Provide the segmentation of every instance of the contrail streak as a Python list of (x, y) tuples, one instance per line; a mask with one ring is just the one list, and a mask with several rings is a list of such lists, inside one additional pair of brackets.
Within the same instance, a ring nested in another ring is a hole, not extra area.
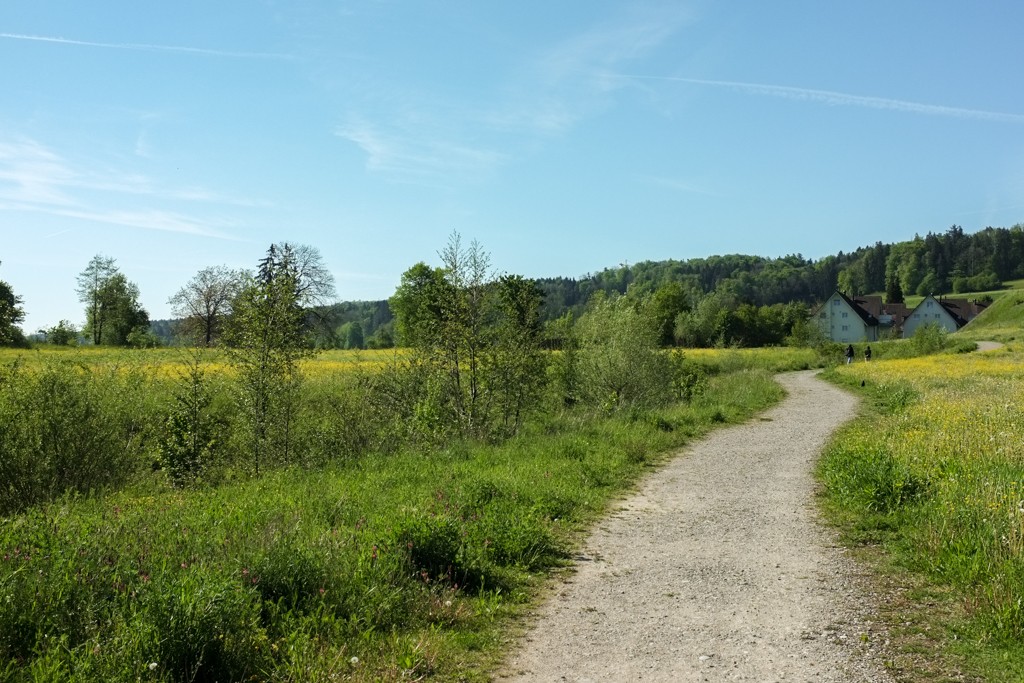
[(253, 59), (268, 59), (289, 60), (293, 58), (289, 55), (276, 53), (246, 52), (218, 50), (183, 46), (176, 46), (136, 43), (111, 43), (76, 40), (59, 37), (31, 35), (8, 33), (0, 33), (0, 38), (102, 48), (126, 50), (172, 52), (205, 56), (210, 56)]
[(928, 104), (888, 98), (863, 96), (840, 92), (778, 85), (664, 76), (650, 76), (623, 74), (612, 74), (619, 77), (629, 79), (670, 81), (732, 89), (753, 94), (816, 102), (834, 106), (853, 106), (939, 116), (1013, 123), (1024, 123), (1024, 115)]

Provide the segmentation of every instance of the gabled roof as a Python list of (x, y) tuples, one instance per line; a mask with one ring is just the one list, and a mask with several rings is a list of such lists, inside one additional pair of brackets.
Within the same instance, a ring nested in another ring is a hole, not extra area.
[(962, 327), (975, 317), (988, 306), (984, 303), (962, 299), (956, 299), (936, 298), (933, 296), (927, 296), (914, 310), (920, 308), (924, 303), (930, 299), (936, 301), (953, 319), (958, 328)]
[[(840, 291), (836, 290), (835, 294), (838, 294), (862, 319), (868, 326), (878, 326), (880, 321), (871, 313), (854, 300), (848, 297)], [(878, 297), (880, 304), (880, 297)]]
[(958, 327), (962, 327), (976, 316), (987, 307), (987, 304), (963, 299), (947, 299), (943, 298), (938, 300), (939, 304), (956, 320)]

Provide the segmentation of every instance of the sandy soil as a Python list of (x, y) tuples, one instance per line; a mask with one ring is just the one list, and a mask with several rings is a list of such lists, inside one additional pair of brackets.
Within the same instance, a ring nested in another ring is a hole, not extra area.
[(721, 430), (693, 446), (648, 478), (635, 495), (623, 501), (590, 537), (577, 560), (576, 569), (539, 610), (536, 622), (496, 679), (502, 681), (802, 681), (891, 681), (878, 662), (875, 649), (884, 636), (871, 629), (870, 604), (862, 577), (816, 519), (812, 468), (824, 442), (837, 426), (855, 415), (856, 399), (806, 372), (779, 376), (789, 395), (782, 403), (746, 424)]

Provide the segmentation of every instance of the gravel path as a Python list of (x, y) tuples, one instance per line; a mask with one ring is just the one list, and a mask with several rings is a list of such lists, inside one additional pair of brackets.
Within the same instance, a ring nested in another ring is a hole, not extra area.
[(594, 531), (577, 559), (575, 573), (543, 605), (520, 650), (510, 657), (499, 681), (797, 681), (832, 682), (892, 680), (874, 663), (875, 643), (883, 637), (871, 631), (867, 605), (855, 568), (815, 519), (812, 468), (824, 442), (837, 426), (855, 415), (856, 398), (804, 372), (778, 376), (789, 395), (782, 403), (746, 424), (717, 431), (653, 474)]

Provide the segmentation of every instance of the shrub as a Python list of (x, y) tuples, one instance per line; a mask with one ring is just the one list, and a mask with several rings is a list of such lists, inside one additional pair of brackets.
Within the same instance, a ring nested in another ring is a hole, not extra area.
[(921, 326), (916, 329), (911, 340), (912, 345), (918, 355), (925, 355), (939, 352), (944, 348), (946, 341), (946, 330), (937, 323), (928, 323)]
[(583, 399), (591, 405), (600, 407), (609, 412), (633, 406), (654, 406), (666, 404), (671, 399), (673, 375), (669, 358), (658, 346), (658, 330), (653, 319), (637, 308), (636, 303), (624, 297), (595, 297), (587, 311), (576, 325), (580, 344), (579, 363), (580, 390)]
[(115, 370), (104, 375), (67, 362), (53, 362), (32, 373), (12, 365), (0, 375), (0, 484), (0, 513), (4, 514), (25, 509), (43, 501), (52, 500), (68, 491), (84, 492), (123, 485), (135, 470), (143, 433), (152, 426), (146, 423), (152, 418), (141, 405), (136, 405), (138, 378), (130, 372), (121, 375)]

